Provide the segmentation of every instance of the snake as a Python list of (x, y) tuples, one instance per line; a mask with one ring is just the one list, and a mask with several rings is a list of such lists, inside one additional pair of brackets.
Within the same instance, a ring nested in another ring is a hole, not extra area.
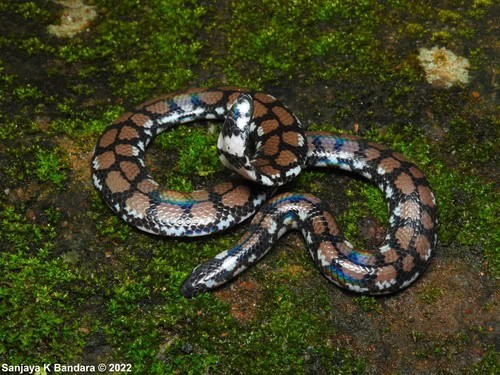
[[(167, 94), (148, 101), (125, 113), (108, 126), (96, 143), (91, 161), (92, 181), (105, 202), (119, 217), (140, 230), (154, 234), (175, 237), (194, 237), (208, 235), (230, 228), (254, 216), (246, 232), (235, 245), (196, 267), (180, 286), (180, 293), (188, 298), (216, 289), (259, 261), (285, 233), (294, 230), (301, 232), (314, 263), (326, 278), (343, 289), (369, 295), (381, 295), (397, 292), (411, 285), (427, 268), (437, 242), (437, 217), (435, 196), (425, 174), (403, 155), (380, 144), (351, 135), (340, 135), (327, 132), (305, 132), (299, 119), (277, 98), (266, 93), (229, 86), (225, 87), (197, 88)], [(304, 169), (332, 167), (351, 172), (378, 186), (387, 201), (389, 218), (385, 236), (381, 244), (373, 249), (357, 249), (346, 239), (326, 203), (311, 194), (288, 192), (275, 195), (278, 188), (292, 180)], [(233, 172), (228, 179), (207, 188), (188, 193), (162, 188), (150, 174), (145, 163), (145, 150), (156, 135), (174, 126), (201, 120), (224, 121), (217, 143), (220, 160)]]

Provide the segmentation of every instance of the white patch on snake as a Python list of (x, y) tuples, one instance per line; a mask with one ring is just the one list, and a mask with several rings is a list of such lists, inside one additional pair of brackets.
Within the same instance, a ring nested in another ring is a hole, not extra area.
[(394, 193), (393, 189), (389, 186), (387, 186), (385, 190), (386, 198), (390, 199), (390, 197), (391, 199)]
[(269, 233), (273, 234), (275, 233), (277, 229), (277, 225), (276, 221), (273, 220), (270, 225), (268, 229)]
[(249, 131), (250, 129), (250, 133), (251, 133), (255, 132), (256, 126), (256, 124), (253, 120), (250, 124)]
[(295, 176), (299, 174), (301, 170), (301, 167), (299, 166), (297, 166), (287, 171), (285, 174), (287, 177), (291, 176)]
[(225, 115), (227, 110), (223, 107), (217, 107), (216, 109), (215, 107), (215, 112), (220, 116), (224, 115), (224, 113)]
[(232, 136), (219, 136), (218, 141), (217, 147), (221, 150), (228, 153), (239, 157), (243, 157), (245, 152), (246, 146), (246, 140), (239, 136), (230, 135)]
[(379, 248), (380, 252), (380, 253), (384, 253), (390, 250), (392, 248), (387, 244), (383, 246), (382, 246)]
[(225, 229), (231, 226), (235, 221), (234, 217), (232, 215), (228, 215), (224, 220), (221, 220), (217, 226), (220, 230)]
[(285, 234), (288, 230), (286, 227), (281, 227), (283, 228), (280, 228), (277, 235), (278, 237), (279, 238)]
[(250, 175), (249, 179), (260, 182), (262, 185), (267, 186), (272, 186), (276, 184), (268, 177), (264, 175), (259, 175), (258, 177), (256, 173), (253, 169), (252, 171), (248, 171), (249, 177)]
[(234, 256), (230, 256), (223, 261), (221, 267), (228, 271), (232, 271), (234, 269), (238, 266), (237, 258)]
[(138, 156), (140, 154), (140, 150), (135, 146), (130, 147), (132, 148), (132, 152), (134, 156)]
[(378, 290), (383, 290), (390, 287), (392, 285), (396, 283), (396, 281), (397, 280), (393, 279), (389, 281), (384, 281), (381, 282), (379, 281), (374, 284), (380, 289)]
[(103, 187), (100, 181), (96, 175), (94, 173), (92, 176), (94, 184), (94, 186), (95, 186), (100, 190), (104, 189), (103, 188)]
[(360, 173), (366, 178), (371, 180), (372, 178), (371, 172), (370, 174), (368, 171), (364, 171)]
[[(352, 162), (352, 169), (355, 170), (362, 170), (366, 167), (366, 163), (363, 162), (359, 160), (354, 159)], [(344, 159), (352, 159), (355, 157), (351, 156), (349, 156)]]
[(413, 277), (412, 275), (412, 278), (403, 282), (401, 286), (401, 289), (406, 287), (415, 281), (418, 277), (420, 273), (418, 272), (417, 271)]
[(377, 167), (377, 173), (380, 175), (385, 175), (386, 171), (381, 167)]
[(426, 251), (426, 253), (424, 257), (424, 260), (428, 260), (431, 257), (432, 253), (432, 249), (430, 246)]
[(218, 260), (225, 258), (229, 252), (231, 250), (228, 250), (224, 251), (218, 254), (213, 258), (215, 259), (220, 259)]
[(145, 147), (144, 143), (142, 141), (138, 141), (137, 144), (137, 145), (139, 148), (140, 149), (143, 151), (144, 151)]
[(309, 217), (308, 212), (306, 212), (302, 210), (301, 209), (298, 213), (298, 215), (300, 219), (300, 220), (305, 221), (306, 221), (308, 217)]
[[(350, 290), (360, 293), (367, 292), (370, 290), (367, 288), (363, 288), (358, 285), (347, 283), (346, 285), (349, 289)], [(334, 281), (336, 284), (341, 285), (339, 284)]]

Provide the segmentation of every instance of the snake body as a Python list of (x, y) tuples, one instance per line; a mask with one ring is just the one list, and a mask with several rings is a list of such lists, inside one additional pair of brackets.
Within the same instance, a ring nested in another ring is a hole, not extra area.
[[(376, 143), (366, 141), (353, 136), (338, 136), (330, 133), (312, 132), (304, 133), (298, 119), (277, 99), (267, 94), (236, 88), (221, 87), (208, 89), (194, 89), (154, 99), (121, 116), (105, 132), (97, 142), (91, 164), (94, 184), (113, 211), (129, 223), (147, 232), (170, 236), (202, 236), (231, 227), (251, 216), (262, 206), (243, 237), (236, 245), (197, 267), (182, 284), (181, 293), (187, 297), (218, 287), (261, 259), (284, 233), (294, 229), (302, 232), (313, 260), (328, 279), (345, 289), (368, 294), (384, 294), (397, 291), (410, 285), (426, 268), (437, 240), (437, 225), (435, 199), (428, 181), (422, 172), (402, 155)], [(298, 175), (303, 168), (332, 166), (362, 175), (374, 183), (384, 192), (389, 208), (389, 224), (383, 244), (373, 251), (356, 250), (343, 236), (334, 219), (323, 202), (310, 194), (286, 193), (272, 197), (276, 187), (286, 183)], [(162, 189), (149, 174), (144, 162), (145, 148), (156, 135), (174, 125), (201, 119), (225, 120), (218, 144), (221, 161), (243, 177), (237, 177), (204, 190), (188, 193)]]

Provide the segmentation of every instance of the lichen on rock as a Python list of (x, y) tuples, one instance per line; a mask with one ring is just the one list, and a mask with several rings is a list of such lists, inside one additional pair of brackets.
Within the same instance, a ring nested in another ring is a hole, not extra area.
[(469, 81), (468, 69), (470, 65), (469, 61), (464, 57), (458, 56), (444, 47), (440, 48), (436, 46), (430, 49), (424, 48), (420, 48), (418, 58), (426, 74), (426, 81), (436, 88), (449, 88), (457, 84), (467, 84)]
[(91, 21), (97, 17), (97, 13), (94, 6), (87, 5), (81, 0), (55, 0), (53, 1), (64, 6), (63, 12), (61, 15), (61, 21), (59, 25), (49, 25), (48, 28), (49, 33), (58, 37), (68, 37), (70, 38), (89, 27)]

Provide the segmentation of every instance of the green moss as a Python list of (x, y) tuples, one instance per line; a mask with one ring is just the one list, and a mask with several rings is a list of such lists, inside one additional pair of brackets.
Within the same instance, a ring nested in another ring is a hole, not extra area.
[(42, 181), (50, 181), (60, 188), (67, 177), (65, 171), (68, 168), (66, 163), (63, 159), (60, 152), (56, 149), (50, 150), (38, 149), (35, 154), (34, 169), (36, 176)]
[[(459, 8), (446, 3), (430, 13), (427, 2), (392, 1), (242, 1), (226, 4), (189, 1), (94, 0), (100, 15), (85, 32), (64, 41), (48, 36), (44, 29), (58, 18), (57, 9), (42, 1), (2, 2), (0, 8), (5, 14), (0, 45), (6, 53), (0, 68), (0, 132), (2, 164), (1, 182), (8, 187), (1, 204), (0, 265), (6, 282), (0, 283), (0, 357), (6, 362), (32, 363), (77, 361), (90, 350), (83, 347), (99, 338), (112, 349), (105, 360), (133, 363), (136, 373), (246, 373), (362, 373), (367, 365), (348, 348), (338, 349), (335, 338), (350, 332), (331, 322), (338, 313), (331, 308), (330, 288), (317, 272), (305, 251), (280, 252), (245, 274), (258, 284), (256, 316), (248, 321), (238, 321), (229, 314), (234, 306), (215, 293), (187, 300), (178, 293), (181, 282), (197, 264), (228, 248), (244, 232), (242, 227), (226, 234), (197, 240), (161, 239), (138, 232), (112, 214), (88, 183), (69, 180), (67, 157), (61, 149), (53, 148), (55, 137), (67, 137), (89, 154), (99, 134), (125, 110), (157, 94), (200, 84), (225, 82), (258, 88), (275, 86), (303, 90), (303, 99), (317, 96), (315, 105), (303, 105), (305, 123), (314, 115), (329, 123), (321, 128), (338, 133), (358, 122), (362, 136), (385, 144), (413, 159), (427, 174), (438, 197), (441, 247), (481, 251), (491, 275), (499, 275), (498, 238), (495, 231), (499, 197), (485, 167), (494, 164), (493, 116), (487, 116), (489, 109), (465, 98), (468, 89), (436, 92), (427, 88), (415, 56), (415, 46), (442, 41), (468, 52), (474, 69), (481, 72), (488, 63), (488, 48), (480, 44), (493, 3), (489, 1), (466, 2)], [(173, 168), (165, 172), (168, 187), (189, 191), (201, 181), (215, 176), (220, 167), (215, 155), (216, 132), (183, 125), (159, 137), (154, 143), (166, 152)], [(352, 180), (345, 189), (348, 204), (339, 219), (345, 232), (355, 239), (360, 219), (368, 214), (384, 226), (388, 216), (381, 193), (366, 181)], [(416, 329), (412, 336), (419, 347), (414, 357), (444, 360), (468, 341), (454, 336), (448, 341), (424, 337)], [(310, 171), (299, 177), (292, 188), (313, 193), (331, 189), (328, 172)], [(82, 203), (76, 207), (52, 187), (69, 182)], [(27, 182), (42, 191), (30, 201), (18, 201), (13, 191), (23, 193)], [(352, 300), (365, 312), (380, 311), (376, 300), (368, 296)], [(421, 303), (435, 303), (444, 291), (433, 287), (417, 295)], [(489, 348), (476, 372), (494, 371), (495, 356)], [(441, 140), (430, 142), (433, 120), (445, 130)], [(73, 250), (79, 258), (70, 265), (63, 260)], [(326, 86), (331, 99), (314, 90)], [(58, 203), (61, 209), (39, 209)], [(36, 120), (37, 115), (50, 118), (45, 122)], [(24, 69), (17, 69), (18, 61), (25, 63)]]
[(500, 357), (498, 352), (492, 345), (487, 348), (485, 353), (480, 362), (474, 365), (472, 369), (474, 374), (490, 374), (492, 375), (498, 373), (500, 369)]
[(418, 297), (420, 301), (426, 304), (432, 304), (436, 302), (445, 294), (445, 290), (442, 288), (430, 285), (418, 292)]
[(61, 261), (50, 256), (54, 246), (53, 240), (56, 236), (55, 226), (59, 221), (59, 215), (52, 210), (46, 211), (48, 222), (41, 225), (29, 222), (11, 206), (0, 205), (2, 213), (0, 224), (0, 242), (4, 250), (0, 256), (0, 268), (3, 278), (0, 288), (0, 356), (7, 356), (12, 363), (37, 364), (44, 362), (53, 362), (60, 358), (74, 359), (80, 352), (84, 344), (83, 336), (78, 330), (80, 321), (76, 312), (77, 302), (69, 291), (77, 279), (76, 275)]
[(366, 296), (365, 295), (358, 297), (354, 298), (354, 302), (361, 308), (361, 310), (367, 313), (374, 312), (379, 313), (381, 312), (381, 308), (376, 298), (370, 296)]

